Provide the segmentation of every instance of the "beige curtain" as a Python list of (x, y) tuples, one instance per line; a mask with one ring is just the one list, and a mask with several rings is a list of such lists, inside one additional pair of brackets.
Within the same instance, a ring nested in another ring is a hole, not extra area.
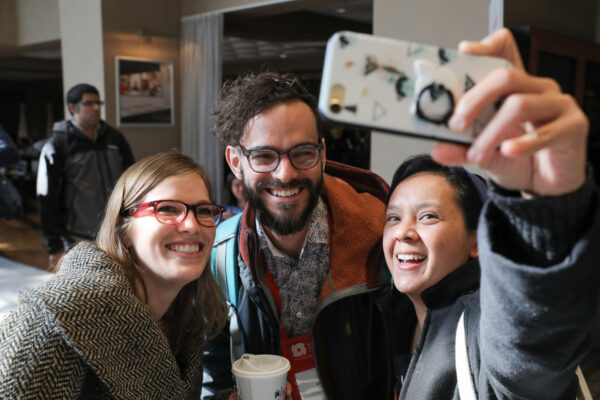
[(209, 13), (182, 20), (182, 46), (181, 50), (182, 58), (182, 97), (181, 106), (182, 136), (181, 140), (183, 153), (191, 157), (204, 166), (212, 182), (214, 199), (218, 202), (222, 201), (224, 167), (222, 150), (209, 131), (212, 123), (211, 113), (218, 100), (222, 76), (221, 44), (223, 28), (223, 15), (219, 13)]

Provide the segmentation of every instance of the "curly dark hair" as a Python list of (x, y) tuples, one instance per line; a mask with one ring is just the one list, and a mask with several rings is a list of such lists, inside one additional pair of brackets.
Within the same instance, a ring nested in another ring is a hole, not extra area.
[(308, 105), (318, 122), (317, 105), (317, 100), (301, 82), (299, 78), (292, 74), (285, 74), (268, 71), (257, 73), (249, 73), (238, 77), (234, 80), (225, 83), (221, 91), (221, 98), (219, 104), (213, 113), (214, 120), (212, 129), (212, 133), (224, 148), (229, 145), (238, 145), (248, 121), (254, 117), (278, 104), (301, 101)]

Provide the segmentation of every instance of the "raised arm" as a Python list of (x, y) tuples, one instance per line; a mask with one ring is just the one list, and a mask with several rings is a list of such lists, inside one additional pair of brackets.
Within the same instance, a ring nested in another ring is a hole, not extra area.
[(586, 145), (589, 123), (586, 117), (572, 97), (562, 93), (558, 84), (550, 79), (531, 76), (523, 70), (516, 45), (509, 30), (503, 29), (478, 42), (462, 42), (459, 47), (460, 51), (503, 57), (512, 62), (516, 68), (496, 71), (468, 91), (458, 102), (454, 114), (449, 122), (454, 130), (463, 130), (470, 126), (482, 109), (503, 99), (502, 106), (477, 138), (470, 148), (447, 144), (438, 144), (431, 154), (439, 162), (449, 164), (475, 163), (487, 170), (491, 179), (504, 188), (542, 196), (553, 196), (569, 193), (580, 187), (585, 182)]
[(439, 162), (454, 164), (473, 162), (486, 169), (493, 184), (489, 199), (484, 208), (478, 234), (479, 251), (482, 270), (480, 297), (481, 315), (477, 333), (480, 345), (479, 364), (474, 367), (480, 398), (508, 398), (547, 399), (557, 398), (573, 389), (575, 369), (587, 352), (589, 329), (596, 311), (600, 277), (597, 261), (600, 257), (600, 214), (596, 189), (590, 179), (586, 179), (586, 145), (589, 123), (573, 98), (562, 93), (557, 83), (549, 79), (530, 76), (523, 69), (516, 45), (509, 31), (501, 30), (480, 42), (462, 42), (459, 49), (472, 53), (500, 56), (509, 59), (516, 68), (496, 72), (475, 86), (460, 99), (450, 123), (457, 131), (468, 127), (482, 109), (503, 99), (501, 107), (470, 148), (446, 144), (438, 144), (431, 155)]

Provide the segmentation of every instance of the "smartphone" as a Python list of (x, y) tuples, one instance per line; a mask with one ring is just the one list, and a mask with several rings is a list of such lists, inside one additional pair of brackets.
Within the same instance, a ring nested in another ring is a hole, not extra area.
[(499, 68), (511, 68), (512, 64), (506, 60), (493, 57), (469, 55), (450, 49), (347, 31), (333, 34), (327, 44), (319, 101), (319, 112), (326, 121), (365, 128), (436, 140), (467, 144), (473, 141), (496, 111), (495, 105), (482, 112), (468, 131), (458, 133), (450, 130), (447, 125), (455, 105), (463, 94), (492, 71)]

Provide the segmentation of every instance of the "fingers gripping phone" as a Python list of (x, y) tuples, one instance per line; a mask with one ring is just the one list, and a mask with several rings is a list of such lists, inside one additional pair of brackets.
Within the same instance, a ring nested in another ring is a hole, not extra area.
[(452, 50), (421, 44), (345, 31), (334, 34), (328, 41), (319, 99), (319, 111), (326, 121), (425, 138), (465, 144), (471, 143), (495, 112), (495, 107), (490, 107), (482, 112), (478, 118), (466, 132), (455, 133), (446, 126), (459, 98), (474, 85), (495, 69), (513, 67), (507, 60), (492, 57), (468, 55)]

